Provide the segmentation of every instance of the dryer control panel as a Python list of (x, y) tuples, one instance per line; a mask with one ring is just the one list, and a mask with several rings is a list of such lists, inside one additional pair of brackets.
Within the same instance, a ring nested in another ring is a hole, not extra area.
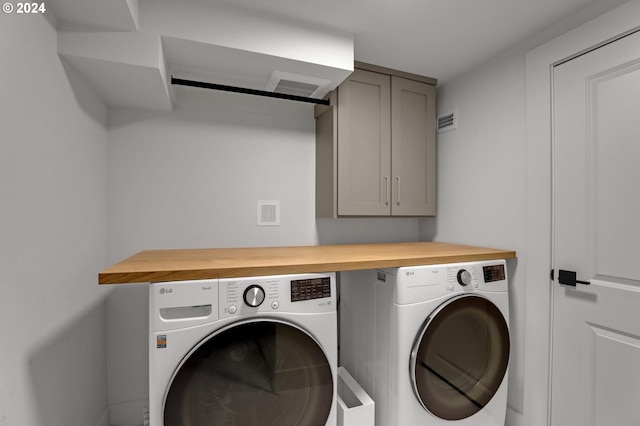
[[(496, 292), (504, 292), (508, 291), (507, 282), (506, 260), (495, 260), (491, 261), (470, 262), (455, 264), (431, 265), (397, 268), (395, 294), (396, 304), (407, 304), (428, 300), (458, 292), (471, 292), (475, 291)], [(391, 270), (385, 272), (391, 274)]]

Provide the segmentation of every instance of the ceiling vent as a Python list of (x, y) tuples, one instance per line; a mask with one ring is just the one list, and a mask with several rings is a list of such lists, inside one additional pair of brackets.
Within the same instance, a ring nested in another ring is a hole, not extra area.
[(273, 91), (275, 93), (279, 93), (297, 96), (307, 97), (311, 97), (313, 93), (317, 91), (320, 86), (319, 85), (290, 80), (280, 79)]
[(438, 133), (447, 132), (445, 131), (453, 130), (457, 128), (457, 109), (452, 112), (444, 114), (439, 116), (437, 120), (437, 129)]
[(305, 97), (320, 97), (319, 94), (331, 82), (329, 80), (279, 71), (273, 71), (269, 80), (266, 85), (265, 90), (270, 92), (296, 96)]

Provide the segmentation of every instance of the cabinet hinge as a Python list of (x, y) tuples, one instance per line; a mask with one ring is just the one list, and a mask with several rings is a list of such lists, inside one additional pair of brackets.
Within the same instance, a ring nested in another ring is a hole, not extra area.
[(550, 277), (553, 282), (555, 278), (554, 270), (553, 268), (550, 273)]

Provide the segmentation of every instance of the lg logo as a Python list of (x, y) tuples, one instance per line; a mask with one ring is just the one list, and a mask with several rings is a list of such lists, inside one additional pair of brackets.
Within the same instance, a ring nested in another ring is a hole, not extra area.
[(159, 291), (159, 292), (161, 295), (166, 294), (171, 294), (173, 291), (173, 289), (169, 288), (168, 289), (162, 288)]
[(415, 275), (415, 272), (411, 271), (407, 271), (406, 274), (406, 276), (411, 276)]

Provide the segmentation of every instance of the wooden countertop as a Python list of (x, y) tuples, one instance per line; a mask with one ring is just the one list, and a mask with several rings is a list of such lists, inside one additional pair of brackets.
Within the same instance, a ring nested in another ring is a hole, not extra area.
[(110, 267), (99, 273), (99, 284), (110, 284), (239, 277), (299, 273), (327, 272), (462, 262), (470, 261), (515, 258), (515, 251), (430, 242), (305, 246), (293, 247), (216, 248), (208, 249), (144, 250)]

